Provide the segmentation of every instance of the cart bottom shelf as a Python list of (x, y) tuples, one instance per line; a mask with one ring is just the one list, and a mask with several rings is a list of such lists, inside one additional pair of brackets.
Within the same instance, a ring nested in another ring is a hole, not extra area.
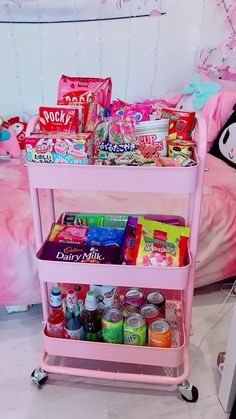
[(42, 353), (40, 359), (40, 367), (45, 371), (49, 373), (67, 375), (109, 380), (151, 384), (168, 385), (177, 385), (183, 383), (188, 378), (189, 372), (189, 351), (187, 346), (185, 346), (183, 352), (183, 363), (179, 368), (161, 367), (157, 367), (144, 365), (130, 364), (124, 364), (116, 362), (109, 362), (89, 360), (83, 360), (65, 357), (53, 357), (44, 351)]
[(144, 365), (176, 368), (183, 364), (184, 349), (186, 345), (185, 330), (183, 317), (182, 292), (169, 293), (169, 297), (166, 301), (166, 317), (170, 323), (172, 331), (172, 348), (165, 348), (106, 343), (64, 339), (48, 337), (44, 331), (44, 347), (47, 354), (56, 356), (101, 361), (116, 362), (126, 364)]

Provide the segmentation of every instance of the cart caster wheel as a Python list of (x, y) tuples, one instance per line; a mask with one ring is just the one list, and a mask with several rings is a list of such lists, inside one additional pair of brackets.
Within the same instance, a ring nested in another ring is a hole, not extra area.
[(48, 377), (47, 373), (45, 371), (40, 368), (36, 368), (31, 374), (32, 381), (37, 387), (39, 389), (44, 385)]
[(199, 394), (197, 387), (193, 386), (192, 384), (187, 381), (185, 381), (185, 382), (179, 385), (178, 387), (180, 391), (182, 397), (185, 401), (190, 403), (194, 403), (198, 400)]

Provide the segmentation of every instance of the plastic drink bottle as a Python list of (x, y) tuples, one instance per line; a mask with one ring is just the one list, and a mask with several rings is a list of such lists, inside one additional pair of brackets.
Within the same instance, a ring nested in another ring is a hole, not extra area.
[(100, 341), (101, 339), (101, 319), (99, 311), (98, 312), (96, 297), (94, 291), (88, 291), (86, 297), (85, 301), (84, 320), (84, 334), (85, 340), (90, 341)]
[(64, 338), (64, 326), (65, 318), (62, 305), (62, 299), (61, 290), (59, 287), (55, 287), (51, 289), (50, 300), (50, 312), (47, 323), (46, 328), (47, 335), (51, 337), (60, 338)]
[(78, 340), (83, 339), (83, 327), (82, 320), (80, 315), (80, 311), (76, 290), (72, 289), (67, 291), (66, 300), (66, 306), (65, 327), (65, 337), (69, 339), (74, 339)]

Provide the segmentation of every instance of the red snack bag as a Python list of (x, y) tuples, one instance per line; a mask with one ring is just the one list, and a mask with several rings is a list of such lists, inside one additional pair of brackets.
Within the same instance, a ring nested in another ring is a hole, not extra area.
[(39, 114), (40, 120), (39, 122), (40, 126), (40, 130), (46, 132), (57, 132), (76, 133), (81, 132), (82, 121), (79, 117), (79, 109), (66, 107), (65, 108), (55, 107), (39, 107)]
[(99, 104), (105, 108), (110, 108), (112, 85), (111, 78), (101, 79), (103, 78), (92, 78), (70, 77), (62, 75), (59, 82), (58, 95), (58, 105), (60, 101), (72, 102), (76, 104), (80, 102), (92, 102), (92, 95), (95, 94)]
[(179, 139), (189, 139), (191, 136), (193, 128), (194, 130), (196, 120), (195, 116), (195, 112), (185, 112), (185, 111), (172, 108), (163, 108), (162, 111), (161, 115), (161, 119), (169, 119), (170, 121), (169, 134), (169, 138), (173, 140), (178, 138)]
[(89, 111), (91, 103), (92, 102), (76, 102), (78, 103), (73, 102), (69, 102), (65, 100), (59, 100), (58, 103), (59, 106), (68, 107), (70, 110), (70, 108), (74, 109), (78, 109), (79, 114), (79, 118), (81, 122), (81, 128), (80, 132), (86, 132), (90, 130), (87, 127)]

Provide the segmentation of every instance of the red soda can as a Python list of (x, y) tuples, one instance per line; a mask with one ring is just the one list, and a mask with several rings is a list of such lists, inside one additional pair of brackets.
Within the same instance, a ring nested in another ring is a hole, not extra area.
[(148, 304), (152, 304), (156, 306), (157, 306), (160, 311), (161, 315), (159, 317), (165, 318), (165, 310), (166, 300), (164, 295), (159, 291), (153, 291), (149, 293), (148, 293), (146, 297), (146, 300)]
[(127, 290), (125, 294), (124, 303), (127, 305), (131, 305), (137, 307), (139, 307), (144, 304), (144, 294), (142, 290), (138, 288), (132, 288), (128, 290)]
[(145, 304), (141, 306), (139, 310), (141, 314), (145, 317), (147, 325), (151, 324), (152, 321), (158, 318), (162, 318), (162, 314), (159, 308), (153, 304)]

